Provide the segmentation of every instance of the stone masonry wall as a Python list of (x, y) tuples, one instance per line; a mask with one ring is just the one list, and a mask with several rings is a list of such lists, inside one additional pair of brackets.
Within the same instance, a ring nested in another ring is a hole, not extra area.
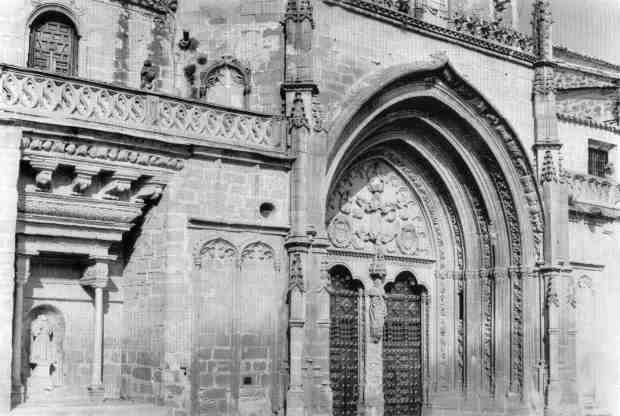
[[(191, 409), (227, 414), (235, 407), (242, 414), (249, 414), (257, 405), (261, 409), (282, 407), (283, 365), (286, 345), (282, 338), (286, 330), (285, 293), (286, 281), (286, 260), (283, 249), (283, 231), (273, 232), (269, 228), (284, 229), (288, 226), (289, 200), (288, 172), (284, 170), (209, 158), (188, 160), (185, 169), (172, 179), (158, 204), (147, 215), (124, 272), (125, 318), (127, 324), (123, 346), (123, 390), (128, 397), (157, 402), (171, 408), (176, 416), (188, 415)], [(216, 273), (205, 264), (202, 274), (197, 274), (192, 255), (198, 246), (214, 239), (229, 241), (236, 247), (237, 256), (226, 273)], [(273, 252), (273, 261), (246, 260), (260, 251), (269, 246)], [(270, 202), (276, 209), (265, 219), (258, 209), (263, 202)], [(233, 323), (233, 309), (237, 314)]]
[(571, 267), (572, 265), (574, 282), (566, 295), (568, 300), (574, 300), (576, 309), (577, 349), (577, 376), (581, 405), (586, 414), (618, 414), (620, 410), (620, 370), (617, 365), (611, 364), (620, 362), (620, 352), (617, 347), (620, 337), (620, 328), (616, 320), (620, 310), (617, 300), (620, 296), (620, 284), (617, 278), (617, 273), (620, 267), (617, 251), (620, 246), (620, 228), (617, 222), (576, 215), (569, 222)]
[(430, 60), (430, 55), (444, 52), (457, 71), (487, 98), (515, 129), (525, 149), (530, 149), (533, 143), (532, 92), (533, 68), (464, 48), (458, 45), (424, 36), (372, 18), (360, 15), (337, 6), (331, 6), (320, 1), (315, 3), (315, 17), (318, 21), (314, 33), (315, 80), (319, 83), (320, 95), (329, 121), (336, 119), (348, 101), (348, 95), (368, 76), (392, 65)]

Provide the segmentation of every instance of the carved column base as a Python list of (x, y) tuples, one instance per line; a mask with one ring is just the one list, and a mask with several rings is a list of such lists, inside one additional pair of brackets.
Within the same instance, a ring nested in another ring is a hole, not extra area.
[(287, 405), (286, 416), (305, 416), (304, 393), (304, 389), (300, 386), (292, 386), (287, 393)]

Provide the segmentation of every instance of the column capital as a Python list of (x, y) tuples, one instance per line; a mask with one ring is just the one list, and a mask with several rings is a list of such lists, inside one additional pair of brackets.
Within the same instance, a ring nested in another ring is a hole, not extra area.
[(85, 286), (90, 286), (94, 288), (104, 288), (107, 286), (109, 278), (108, 275), (108, 270), (109, 268), (107, 262), (96, 260), (95, 263), (87, 267), (84, 272), (83, 277), (79, 281), (80, 285)]

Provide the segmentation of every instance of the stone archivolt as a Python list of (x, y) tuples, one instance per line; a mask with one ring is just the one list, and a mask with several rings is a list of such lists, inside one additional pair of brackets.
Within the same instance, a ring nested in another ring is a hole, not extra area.
[(328, 206), (328, 234), (333, 247), (346, 248), (374, 253), (375, 247), (380, 247), (387, 254), (397, 254), (427, 257), (431, 251), (431, 243), (429, 229), (420, 203), (410, 187), (400, 175), (384, 161), (374, 159), (361, 162), (352, 167), (340, 180), (332, 193)]

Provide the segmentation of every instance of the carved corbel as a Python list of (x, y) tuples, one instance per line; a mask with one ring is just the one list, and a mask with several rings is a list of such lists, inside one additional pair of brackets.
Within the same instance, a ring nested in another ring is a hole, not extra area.
[(108, 275), (108, 263), (98, 260), (93, 264), (86, 268), (82, 277), (79, 281), (79, 284), (83, 286), (89, 286), (95, 288), (104, 288), (107, 286), (109, 278)]
[(50, 191), (52, 184), (52, 179), (53, 173), (58, 166), (57, 162), (42, 160), (30, 161), (30, 163), (33, 169), (37, 172), (35, 178), (35, 185), (27, 188), (28, 191)]
[(165, 185), (158, 181), (149, 180), (145, 182), (131, 198), (132, 202), (145, 202), (155, 201), (162, 195)]
[(86, 190), (92, 183), (92, 178), (100, 172), (100, 168), (91, 167), (75, 166), (75, 176), (72, 182), (72, 188), (75, 195), (83, 195)]
[(106, 199), (119, 200), (122, 195), (130, 191), (132, 182), (137, 179), (138, 175), (130, 173), (124, 172), (115, 172), (107, 184), (103, 186), (99, 192), (99, 198)]

